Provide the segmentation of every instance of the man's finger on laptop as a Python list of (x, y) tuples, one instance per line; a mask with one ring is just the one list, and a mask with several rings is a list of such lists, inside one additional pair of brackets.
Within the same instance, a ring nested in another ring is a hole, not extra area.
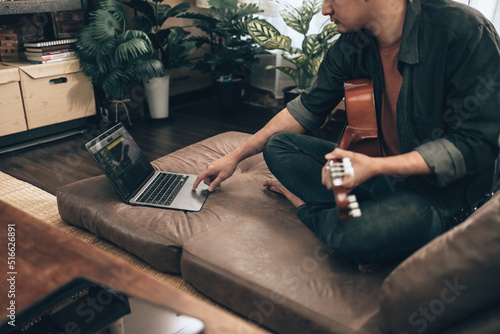
[(200, 182), (205, 179), (204, 173), (200, 173), (202, 174), (199, 174), (193, 184), (192, 191), (196, 190)]
[(209, 185), (208, 191), (211, 192), (212, 192), (219, 187), (220, 187), (220, 185), (224, 179), (225, 178), (220, 175), (212, 181)]

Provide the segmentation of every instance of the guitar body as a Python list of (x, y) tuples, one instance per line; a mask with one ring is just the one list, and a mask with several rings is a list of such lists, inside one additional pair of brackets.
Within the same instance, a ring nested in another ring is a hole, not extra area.
[[(357, 79), (346, 81), (344, 86), (345, 92), (345, 101), (347, 116), (347, 125), (343, 135), (339, 144), (339, 148), (375, 157), (381, 156), (373, 88), (373, 82), (369, 79)], [(328, 179), (330, 184), (333, 188), (336, 202), (339, 213), (339, 220), (344, 221), (349, 220), (351, 216), (358, 217), (362, 215), (358, 204), (355, 195), (348, 195), (347, 190), (343, 184), (343, 178), (352, 176), (354, 172), (349, 159), (337, 159), (329, 162), (327, 166)]]
[(374, 97), (373, 88), (373, 82), (369, 79), (356, 79), (347, 81), (344, 83), (345, 95), (345, 101), (347, 116), (347, 126), (339, 145), (339, 148), (356, 152), (375, 157), (381, 156)]

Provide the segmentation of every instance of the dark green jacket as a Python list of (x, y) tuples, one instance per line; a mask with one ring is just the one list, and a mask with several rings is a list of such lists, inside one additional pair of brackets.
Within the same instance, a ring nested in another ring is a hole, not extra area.
[[(400, 152), (404, 153), (416, 150), (421, 154), (434, 173), (433, 177), (415, 176), (408, 178), (412, 185), (434, 201), (445, 218), (454, 215), (462, 208), (476, 201), (490, 191), (494, 180), (495, 161), (499, 154), (500, 112), (500, 40), (492, 24), (477, 11), (469, 7), (450, 0), (408, 0), (408, 5), (399, 55), (398, 68), (403, 78), (401, 90), (397, 104), (397, 130)], [(375, 38), (366, 29), (352, 33), (343, 34), (328, 52), (321, 66), (317, 80), (311, 89), (287, 105), (290, 112), (305, 128), (314, 129), (322, 125), (327, 115), (344, 98), (343, 82), (355, 78), (371, 78), (374, 83), (376, 110), (380, 114), (382, 96), (383, 72)], [(376, 27), (378, 20), (384, 20), (384, 13), (374, 13), (372, 26)], [(398, 183), (399, 179), (393, 178), (391, 182)]]

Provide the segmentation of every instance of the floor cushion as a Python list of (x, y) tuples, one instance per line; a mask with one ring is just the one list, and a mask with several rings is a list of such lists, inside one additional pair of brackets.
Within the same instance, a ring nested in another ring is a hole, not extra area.
[[(62, 219), (69, 223), (83, 228), (128, 250), (161, 271), (181, 275), (203, 293), (252, 321), (278, 332), (323, 333), (383, 333), (377, 296), (381, 284), (392, 268), (386, 268), (372, 275), (362, 275), (353, 263), (326, 251), (307, 227), (298, 219), (294, 209), (285, 198), (262, 187), (262, 180), (272, 177), (261, 155), (241, 161), (234, 176), (222, 183), (222, 187), (210, 195), (200, 213), (125, 205), (105, 176), (99, 176), (73, 183), (60, 188), (57, 193), (58, 206)], [(187, 147), (152, 162), (155, 168), (161, 170), (197, 174), (204, 170), (207, 163), (225, 155), (250, 136), (244, 133), (228, 132)]]

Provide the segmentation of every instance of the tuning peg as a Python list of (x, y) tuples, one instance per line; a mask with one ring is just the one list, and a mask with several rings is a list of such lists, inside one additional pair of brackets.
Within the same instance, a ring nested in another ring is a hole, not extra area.
[(354, 170), (352, 166), (352, 164), (349, 158), (343, 158), (344, 176), (351, 177), (355, 176), (354, 175)]
[(355, 209), (351, 211), (350, 210), (350, 215), (355, 218), (357, 218), (361, 217), (362, 214), (360, 209)]
[(348, 196), (347, 195), (347, 200), (349, 204), (357, 205), (358, 204), (357, 200), (356, 195), (352, 194)]
[(356, 218), (361, 216), (362, 214), (358, 204), (357, 199), (355, 195), (349, 195), (347, 198), (349, 210), (349, 213), (351, 216)]

